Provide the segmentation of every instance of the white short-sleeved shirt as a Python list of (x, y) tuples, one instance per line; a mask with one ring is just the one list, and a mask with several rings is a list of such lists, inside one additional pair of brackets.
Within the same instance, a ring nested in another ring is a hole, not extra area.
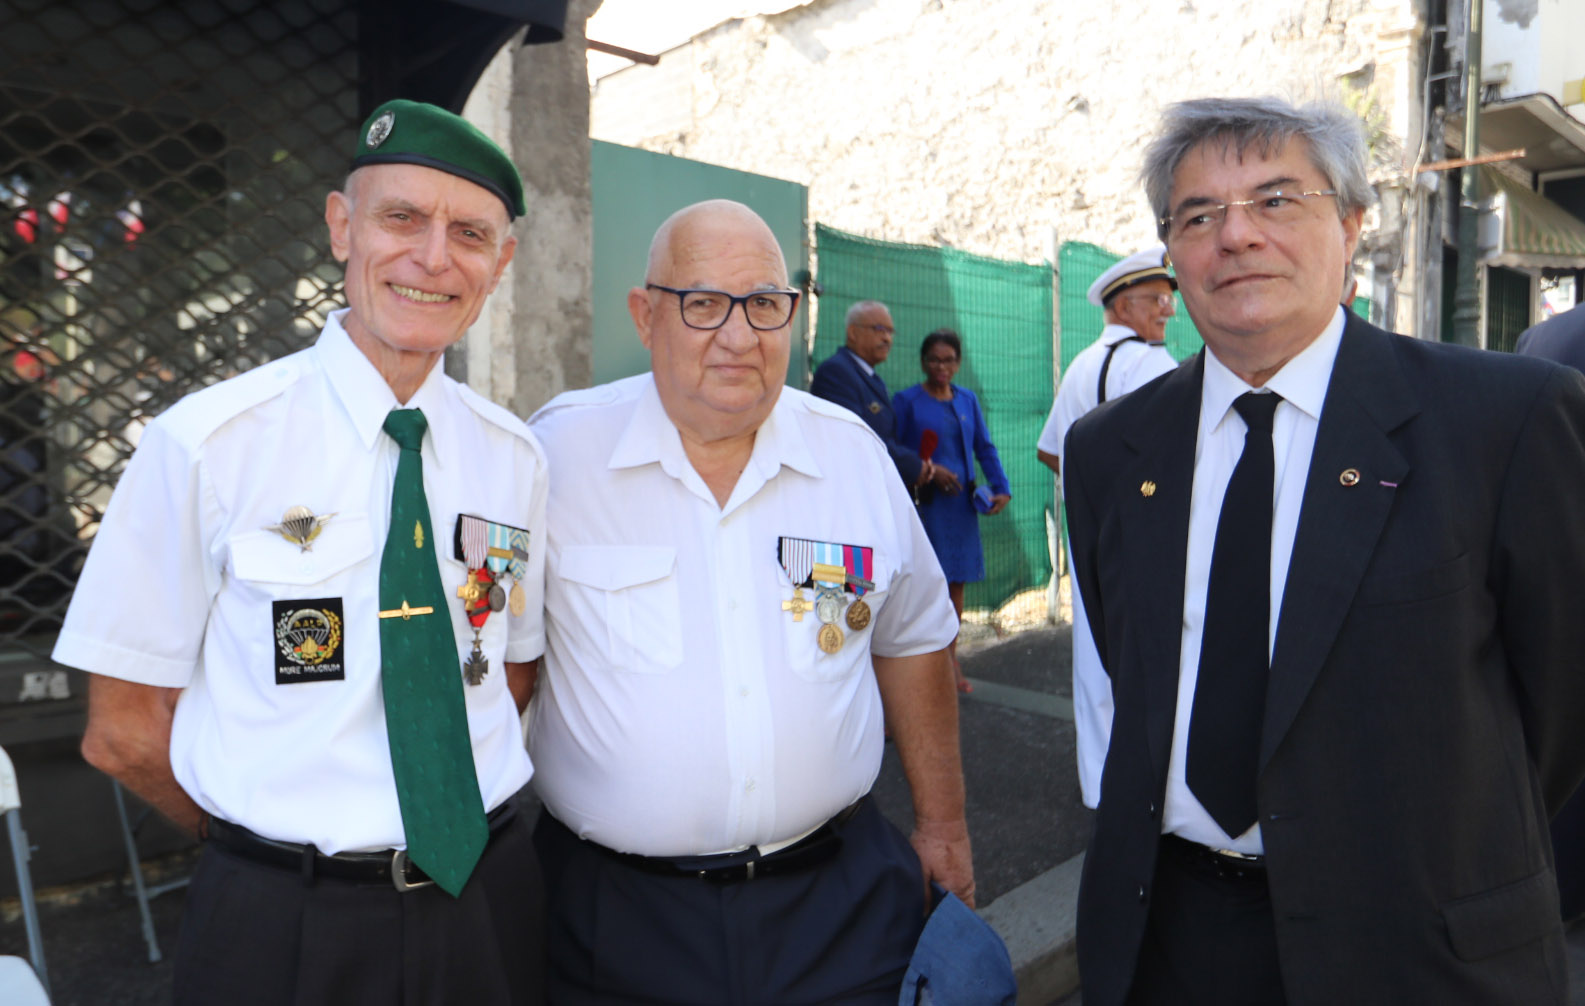
[[(689, 462), (648, 374), (559, 397), (530, 420), (549, 457), (551, 480), (546, 568), (546, 659), (530, 712), (529, 745), (539, 770), (535, 787), (553, 814), (582, 837), (622, 851), (653, 855), (691, 855), (779, 843), (807, 832), (870, 790), (884, 749), (882, 708), (870, 656), (914, 656), (944, 648), (958, 627), (939, 564), (880, 440), (850, 411), (788, 388), (757, 433), (751, 456), (727, 504), (722, 508)], [(871, 624), (856, 632), (838, 618), (845, 644), (829, 655), (816, 644), (820, 623), (812, 610), (797, 621), (784, 607), (794, 588), (777, 555), (781, 536), (873, 548)]]
[(1107, 402), (1113, 400), (1174, 369), (1178, 365), (1162, 345), (1139, 341), (1138, 334), (1124, 325), (1105, 325), (1098, 339), (1076, 355), (1063, 372), (1053, 406), (1037, 443), (1038, 450), (1061, 458), (1066, 433), (1073, 423), (1100, 404), (1099, 386), (1102, 367), (1112, 346), (1117, 347), (1106, 373)]
[[(381, 425), (398, 403), (388, 385), (344, 331), (337, 311), (312, 347), (186, 397), (151, 423), (115, 491), (93, 544), (53, 655), (58, 662), (138, 683), (184, 689), (175, 712), (170, 752), (176, 780), (203, 809), (267, 837), (316, 845), (323, 853), (404, 846), (404, 832), (394, 787), (381, 687), (378, 586), (398, 449)], [(429, 420), (421, 452), (437, 557), (458, 651), (458, 676), (475, 638), (456, 590), (466, 582), (465, 564), (454, 557), (454, 531), (459, 513), (530, 530), (523, 616), (495, 612), (482, 628), (481, 644), (491, 669), (481, 685), (463, 687), (477, 773), (485, 806), (492, 809), (524, 785), (532, 774), (502, 662), (531, 660), (543, 652), (542, 598), (546, 485), (544, 455), (522, 421), (446, 377), (437, 364), (411, 401)], [(338, 629), (318, 663), (294, 661), (279, 619), (300, 610)], [(294, 504), (331, 517), (307, 551), (270, 530)]]

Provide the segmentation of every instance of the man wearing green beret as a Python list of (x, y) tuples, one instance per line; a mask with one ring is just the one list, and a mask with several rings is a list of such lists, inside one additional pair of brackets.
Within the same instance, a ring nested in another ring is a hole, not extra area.
[(544, 453), (523, 422), (444, 375), (439, 359), (477, 317), (514, 254), (510, 222), (524, 211), (521, 179), (507, 154), (459, 117), (435, 107), (399, 100), (378, 107), (360, 133), (348, 181), (325, 202), (332, 250), (345, 267), (346, 309), (330, 313), (315, 346), (186, 397), (148, 426), (100, 524), (53, 656), (92, 673), (84, 756), (206, 842), (186, 902), (175, 966), (177, 1004), (529, 1004), (543, 1001), (543, 903), (539, 868), (517, 797), (533, 773), (518, 727), (530, 664), (544, 649), (541, 607), (546, 489)]

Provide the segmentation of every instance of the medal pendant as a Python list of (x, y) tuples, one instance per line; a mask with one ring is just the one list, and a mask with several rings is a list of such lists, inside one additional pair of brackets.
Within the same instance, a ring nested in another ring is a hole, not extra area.
[(514, 582), (509, 595), (509, 605), (511, 613), (514, 617), (523, 615), (526, 610), (527, 603), (526, 594), (520, 583)]
[(867, 603), (861, 598), (856, 598), (847, 610), (846, 621), (849, 628), (856, 632), (861, 631), (869, 625), (871, 618), (871, 611)]
[(827, 654), (835, 654), (843, 647), (844, 637), (842, 632), (835, 624), (824, 624), (819, 631), (817, 641), (820, 649)]
[(843, 595), (838, 591), (826, 588), (820, 590), (816, 598), (815, 607), (817, 618), (823, 625), (834, 625), (842, 613), (843, 605)]
[(489, 587), (488, 596), (488, 604), (491, 612), (499, 612), (507, 606), (507, 592), (498, 582)]
[(792, 598), (781, 602), (782, 610), (790, 612), (794, 622), (801, 622), (804, 614), (812, 607), (807, 599), (803, 597), (799, 586), (794, 585)]
[(477, 686), (482, 683), (489, 670), (489, 665), (480, 648), (476, 639), (473, 651), (463, 665), (463, 674), (466, 683), (471, 686)]

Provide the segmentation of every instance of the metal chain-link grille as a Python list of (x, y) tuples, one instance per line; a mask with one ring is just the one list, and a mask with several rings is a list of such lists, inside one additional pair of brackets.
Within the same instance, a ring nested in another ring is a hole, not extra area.
[[(66, 690), (44, 662), (113, 487), (149, 419), (192, 390), (308, 345), (340, 298), (341, 271), (329, 252), (323, 219), (323, 195), (345, 176), (357, 110), (356, 5), (332, 0), (0, 0), (0, 499), (0, 703)], [(129, 594), (149, 586), (128, 581)]]

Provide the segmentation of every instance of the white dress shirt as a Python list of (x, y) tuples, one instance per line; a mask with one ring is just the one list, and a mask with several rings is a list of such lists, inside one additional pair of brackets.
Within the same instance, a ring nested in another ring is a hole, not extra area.
[[(939, 564), (880, 440), (850, 411), (791, 388), (782, 389), (727, 503), (721, 507), (689, 461), (649, 374), (558, 397), (530, 420), (548, 455), (552, 480), (546, 577), (547, 653), (530, 713), (529, 744), (538, 768), (536, 788), (551, 812), (578, 835), (620, 851), (660, 856), (692, 855), (783, 843), (812, 829), (871, 790), (883, 751), (883, 714), (870, 656), (902, 657), (943, 649), (958, 628)], [(816, 645), (820, 623), (812, 610), (797, 620), (784, 607), (794, 588), (777, 555), (780, 536), (873, 548), (871, 623), (857, 632), (839, 617), (844, 644), (830, 655)]]
[[(1255, 390), (1206, 351), (1186, 554), (1184, 605), (1177, 700), (1162, 829), (1206, 846), (1253, 854), (1264, 852), (1258, 823), (1240, 836), (1228, 836), (1189, 790), (1185, 774), (1192, 708), (1200, 657), (1208, 581), (1223, 496), (1242, 451), (1247, 426), (1231, 405), (1240, 395)], [(1283, 396), (1273, 418), (1274, 494), (1271, 549), (1268, 657), (1274, 646), (1288, 570), (1318, 425), (1345, 321), (1341, 307), (1321, 334), (1264, 384), (1265, 389)]]
[[(1038, 449), (1061, 458), (1066, 434), (1073, 422), (1098, 406), (1100, 371), (1110, 347), (1118, 346), (1107, 372), (1107, 401), (1113, 400), (1174, 369), (1178, 365), (1162, 345), (1133, 341), (1138, 334), (1124, 325), (1107, 325), (1098, 339), (1075, 356), (1064, 373), (1053, 406), (1037, 445)], [(1109, 742), (1113, 705), (1110, 679), (1102, 668), (1078, 589), (1071, 590), (1073, 637), (1073, 698), (1076, 738), (1075, 746), (1082, 800), (1087, 807), (1099, 806), (1102, 770)]]
[[(322, 852), (403, 847), (381, 688), (378, 582), (399, 447), (381, 428), (388, 412), (399, 404), (333, 313), (315, 346), (186, 397), (151, 423), (106, 508), (54, 652), (56, 661), (131, 682), (183, 689), (171, 731), (173, 773), (183, 788), (204, 810), (270, 838), (314, 843)], [(484, 807), (492, 809), (528, 782), (531, 772), (502, 661), (528, 661), (542, 653), (545, 459), (523, 422), (443, 375), (438, 363), (406, 406), (422, 409), (429, 424), (421, 452), (445, 604), (438, 616), (452, 620), (459, 684), (463, 693)], [(467, 581), (452, 545), (457, 516), (463, 512), (530, 531), (524, 615), (491, 615), (481, 632), (490, 670), (482, 685), (460, 686), (462, 664), (474, 645), (457, 589)], [(277, 609), (340, 610), (339, 680), (278, 680)], [(267, 528), (295, 504), (329, 518), (308, 551)]]

